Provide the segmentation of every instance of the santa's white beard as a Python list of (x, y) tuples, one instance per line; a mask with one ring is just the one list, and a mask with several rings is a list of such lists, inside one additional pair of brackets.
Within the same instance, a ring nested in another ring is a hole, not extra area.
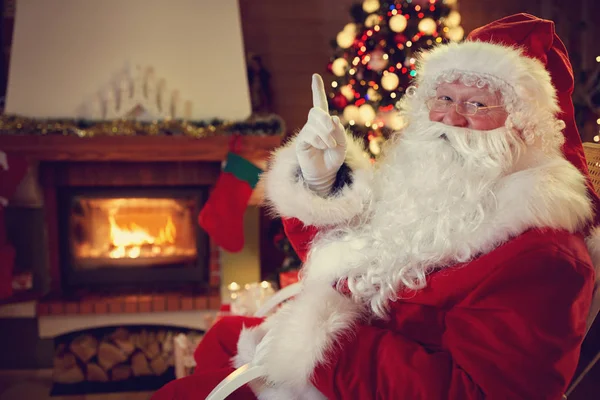
[(496, 210), (494, 191), (499, 179), (505, 175), (516, 161), (523, 142), (505, 127), (485, 132), (452, 127), (429, 121), (409, 126), (401, 135), (393, 141), (378, 165), (373, 187), (375, 198), (366, 217), (357, 225), (341, 227), (322, 235), (315, 243), (315, 250), (340, 240), (361, 251), (351, 257), (347, 270), (349, 288), (357, 301), (370, 305), (374, 313), (383, 318), (388, 302), (396, 300), (399, 292), (404, 289), (417, 290), (426, 286), (426, 275), (434, 269), (466, 261), (477, 255), (476, 250), (468, 247), (469, 240)]

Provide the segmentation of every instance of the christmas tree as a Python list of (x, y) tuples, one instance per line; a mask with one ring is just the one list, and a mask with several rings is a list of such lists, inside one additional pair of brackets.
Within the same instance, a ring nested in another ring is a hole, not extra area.
[(461, 17), (456, 8), (456, 0), (365, 0), (352, 6), (351, 11), (353, 22), (347, 24), (332, 43), (334, 50), (328, 69), (334, 76), (329, 104), (332, 114), (339, 115), (343, 123), (357, 136), (361, 136), (370, 142), (368, 148), (373, 158), (379, 154), (381, 144), (393, 130), (399, 129), (402, 124), (400, 116), (394, 111), (395, 105), (410, 85), (411, 79), (416, 76), (415, 59), (418, 52), (431, 46), (449, 41), (460, 41), (464, 35), (464, 30), (460, 25)]

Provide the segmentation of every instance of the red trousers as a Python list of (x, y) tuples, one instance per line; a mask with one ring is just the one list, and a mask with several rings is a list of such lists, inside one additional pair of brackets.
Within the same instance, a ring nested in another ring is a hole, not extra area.
[[(243, 326), (248, 327), (259, 325), (264, 319), (260, 318), (234, 316), (229, 316), (221, 319), (206, 333), (195, 351), (194, 356), (197, 365), (193, 375), (172, 381), (160, 389), (152, 396), (151, 400), (196, 400), (203, 399), (228, 375), (235, 370), (231, 364), (231, 359), (237, 352), (237, 342)], [(247, 384), (229, 396), (228, 400), (240, 400), (257, 399)]]

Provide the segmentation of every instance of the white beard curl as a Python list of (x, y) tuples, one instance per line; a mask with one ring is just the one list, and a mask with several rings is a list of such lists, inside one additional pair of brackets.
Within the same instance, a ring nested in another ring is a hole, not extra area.
[[(432, 270), (467, 261), (475, 257), (478, 250), (471, 248), (466, 244), (496, 211), (495, 186), (517, 162), (524, 144), (519, 135), (506, 128), (484, 131), (453, 127), (440, 123), (427, 121), (412, 124), (392, 141), (378, 167), (374, 180), (374, 199), (365, 218), (355, 224), (340, 227), (322, 234), (316, 238), (311, 254), (341, 241), (354, 251), (342, 250), (340, 259), (354, 300), (370, 307), (375, 315), (385, 319), (389, 302), (397, 300), (399, 291), (418, 290), (426, 286), (426, 277)], [(306, 273), (309, 277), (313, 262), (308, 262)], [(313, 269), (320, 268), (316, 262)]]

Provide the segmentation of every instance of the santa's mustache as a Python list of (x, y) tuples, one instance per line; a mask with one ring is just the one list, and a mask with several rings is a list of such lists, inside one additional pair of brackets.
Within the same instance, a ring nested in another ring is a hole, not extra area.
[(442, 151), (452, 149), (457, 157), (462, 158), (466, 162), (492, 166), (497, 166), (499, 163), (507, 167), (515, 162), (523, 148), (524, 144), (519, 135), (505, 127), (489, 130), (479, 130), (450, 126), (439, 122), (423, 121), (408, 126), (399, 136), (397, 145), (410, 147), (412, 152), (432, 152), (438, 149)]

